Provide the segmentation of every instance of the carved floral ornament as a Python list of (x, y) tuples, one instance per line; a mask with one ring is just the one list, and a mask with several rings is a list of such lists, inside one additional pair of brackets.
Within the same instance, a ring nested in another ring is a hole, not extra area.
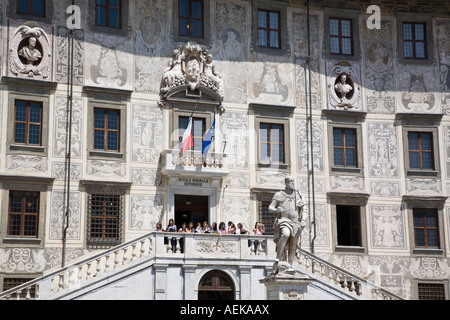
[(189, 42), (183, 47), (179, 46), (173, 50), (173, 55), (171, 60), (163, 75), (160, 94), (161, 96), (160, 107), (164, 106), (170, 96), (181, 91), (185, 91), (187, 96), (195, 96), (202, 97), (196, 92), (203, 92), (214, 98), (219, 103), (218, 110), (221, 115), (225, 110), (221, 103), (224, 97), (223, 81), (220, 75), (215, 69), (213, 61), (213, 56), (208, 51), (195, 42)]
[(37, 79), (49, 80), (51, 73), (51, 40), (43, 28), (40, 27), (37, 23), (28, 21), (21, 25), (14, 30), (10, 37), (9, 62), (9, 68), (11, 73), (18, 77), (39, 78)]

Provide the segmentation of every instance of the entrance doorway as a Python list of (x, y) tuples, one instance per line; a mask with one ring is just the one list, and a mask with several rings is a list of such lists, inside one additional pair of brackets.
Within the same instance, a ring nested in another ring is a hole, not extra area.
[(209, 221), (209, 197), (207, 196), (178, 195), (175, 195), (175, 222), (178, 228), (181, 228), (182, 224), (185, 223), (193, 222), (195, 227), (197, 223), (203, 224), (203, 221)]
[(201, 279), (198, 290), (198, 300), (235, 300), (234, 286), (233, 282), (227, 274), (221, 271), (215, 270), (209, 272)]

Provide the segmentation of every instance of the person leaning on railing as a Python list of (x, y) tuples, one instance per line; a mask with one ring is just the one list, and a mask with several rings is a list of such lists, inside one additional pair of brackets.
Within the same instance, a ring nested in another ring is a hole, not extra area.
[[(174, 220), (170, 218), (169, 223), (165, 231), (168, 232), (176, 232), (177, 230), (177, 226), (174, 224)], [(172, 252), (175, 252), (176, 246), (176, 239), (177, 238), (173, 237), (171, 239)]]
[[(259, 222), (256, 222), (253, 231), (255, 235), (263, 235), (265, 230), (263, 224)], [(259, 246), (259, 242), (260, 241), (256, 240), (254, 242), (254, 250), (255, 254), (256, 254), (258, 246)]]

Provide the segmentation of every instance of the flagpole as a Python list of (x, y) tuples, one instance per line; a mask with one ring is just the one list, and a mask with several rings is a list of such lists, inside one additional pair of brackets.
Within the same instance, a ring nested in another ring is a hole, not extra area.
[[(183, 134), (183, 138), (181, 144), (182, 149), (181, 151), (183, 155), (189, 148), (193, 147), (192, 127), (193, 123), (193, 119), (192, 119), (198, 105), (198, 103), (197, 103), (190, 117), (189, 118), (187, 125)], [(186, 138), (190, 139), (191, 143), (185, 148)], [(187, 130), (190, 129), (190, 131), (188, 134)]]
[(195, 106), (193, 111), (190, 117), (187, 125), (185, 129), (186, 130), (189, 125), (190, 118), (191, 120), (193, 116), (193, 115), (195, 112), (198, 105), (198, 104), (197, 102), (196, 106)]

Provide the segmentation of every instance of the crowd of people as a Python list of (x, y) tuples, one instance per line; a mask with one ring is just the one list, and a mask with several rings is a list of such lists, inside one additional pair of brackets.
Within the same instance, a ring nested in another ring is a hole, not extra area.
[[(210, 225), (206, 220), (202, 224), (198, 222), (195, 228), (193, 222), (186, 223), (182, 223), (182, 227), (178, 229), (173, 219), (170, 219), (168, 224), (166, 228), (163, 228), (161, 223), (157, 222), (155, 231), (160, 232), (175, 232), (186, 233), (209, 234), (243, 234), (252, 235), (251, 231), (244, 227), (242, 223), (238, 223), (236, 228), (234, 223), (230, 220), (227, 225), (225, 225), (225, 222), (220, 222), (218, 226), (216, 222), (214, 222)], [(252, 231), (254, 235), (263, 235), (265, 231), (263, 223), (256, 222), (254, 227)], [(176, 242), (176, 238), (172, 238), (171, 241), (172, 252), (175, 252)], [(181, 238), (180, 241), (181, 252), (183, 252), (184, 247), (183, 243), (185, 239)], [(258, 240), (256, 242), (254, 250), (257, 251)], [(165, 244), (168, 244), (169, 239), (165, 237)], [(249, 239), (248, 243), (249, 247), (251, 246), (251, 242)]]
[[(204, 221), (202, 225), (199, 221), (195, 228), (193, 222), (183, 223), (178, 230), (177, 227), (173, 219), (170, 219), (168, 225), (164, 230), (162, 227), (162, 225), (159, 221), (156, 225), (156, 231), (161, 232), (170, 232), (193, 233), (216, 234), (250, 234), (252, 233), (241, 224), (243, 223), (238, 223), (236, 228), (234, 223), (230, 220), (227, 225), (225, 225), (225, 222), (220, 222), (218, 226), (216, 222), (213, 222), (210, 226), (207, 221)], [(254, 235), (263, 235), (265, 231), (263, 223), (256, 222), (254, 227), (252, 231)]]

